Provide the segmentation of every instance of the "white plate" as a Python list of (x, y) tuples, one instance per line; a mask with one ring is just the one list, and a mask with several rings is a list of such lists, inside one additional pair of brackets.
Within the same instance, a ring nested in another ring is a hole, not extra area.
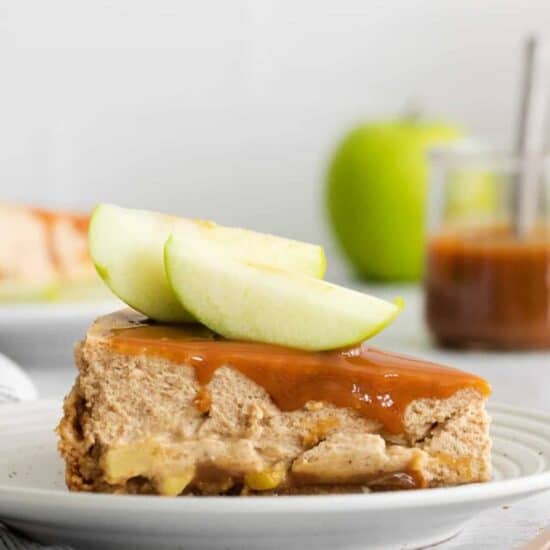
[(23, 365), (52, 364), (68, 365), (73, 363), (72, 352), (74, 343), (82, 338), (90, 324), (96, 317), (122, 307), (121, 303), (114, 298), (98, 301), (59, 302), (4, 304), (0, 304), (0, 351)]
[(550, 488), (550, 415), (497, 406), (491, 407), (493, 422), (495, 480), (489, 483), (451, 488), (358, 495), (267, 497), (197, 497), (179, 498), (84, 494), (68, 493), (63, 482), (63, 465), (57, 454), (54, 428), (60, 416), (60, 403), (47, 401), (0, 406), (0, 519), (41, 542), (71, 543), (81, 548), (172, 548), (225, 550), (236, 549), (370, 549), (417, 548), (450, 538), (458, 532), (465, 522), (484, 509), (513, 501)]

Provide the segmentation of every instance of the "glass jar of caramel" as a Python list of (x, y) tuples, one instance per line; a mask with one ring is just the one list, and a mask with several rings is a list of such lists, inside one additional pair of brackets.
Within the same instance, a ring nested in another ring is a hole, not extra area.
[(520, 234), (517, 229), (518, 203), (518, 190), (526, 161), (510, 155), (470, 150), (439, 149), (430, 153), (431, 171), (428, 210), (428, 228), (425, 279), (425, 314), (429, 329), (440, 345), (455, 347), (515, 349), (550, 348), (550, 158), (536, 158), (537, 167), (536, 208), (527, 231)]

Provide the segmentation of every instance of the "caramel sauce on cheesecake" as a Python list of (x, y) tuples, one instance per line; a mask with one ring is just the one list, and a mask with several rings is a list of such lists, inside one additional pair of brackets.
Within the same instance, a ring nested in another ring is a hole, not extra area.
[(202, 386), (208, 384), (216, 370), (223, 366), (230, 366), (264, 388), (282, 411), (297, 410), (310, 401), (326, 401), (336, 406), (355, 409), (369, 418), (379, 421), (389, 433), (403, 433), (403, 420), (405, 409), (411, 401), (422, 398), (448, 398), (460, 389), (472, 388), (484, 395), (490, 394), (490, 386), (482, 378), (441, 365), (381, 350), (364, 343), (343, 349), (320, 352), (311, 352), (262, 343), (227, 340), (198, 324), (170, 325), (155, 323), (130, 309), (99, 318), (91, 332), (120, 353), (128, 355), (146, 355), (159, 357), (194, 367), (196, 378)]

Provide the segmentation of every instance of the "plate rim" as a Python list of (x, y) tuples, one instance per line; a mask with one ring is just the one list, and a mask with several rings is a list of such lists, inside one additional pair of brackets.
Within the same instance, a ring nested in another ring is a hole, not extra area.
[[(15, 488), (5, 484), (0, 484), (0, 501), (32, 503), (34, 509), (51, 508), (53, 498), (57, 507), (67, 510), (78, 508), (92, 512), (97, 509), (126, 510), (130, 507), (135, 511), (144, 512), (154, 506), (156, 512), (173, 513), (226, 515), (230, 513), (242, 513), (258, 515), (275, 512), (296, 513), (304, 512), (353, 511), (404, 509), (452, 504), (475, 503), (507, 497), (517, 497), (550, 490), (550, 469), (542, 472), (510, 479), (448, 487), (409, 491), (398, 491), (362, 494), (261, 496), (250, 496), (246, 498), (229, 498), (225, 496), (204, 496), (192, 499), (177, 497), (159, 497), (155, 495), (119, 495), (64, 491), (26, 487)], [(526, 416), (550, 423), (550, 412), (498, 403), (490, 403), (487, 407), (489, 414), (501, 413)], [(0, 418), (18, 409), (34, 409), (59, 407), (61, 413), (62, 399), (39, 399), (30, 401), (0, 406)]]

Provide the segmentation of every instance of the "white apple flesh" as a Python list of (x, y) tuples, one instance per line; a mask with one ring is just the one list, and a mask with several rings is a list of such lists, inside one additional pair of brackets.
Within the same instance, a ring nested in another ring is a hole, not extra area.
[(303, 273), (315, 277), (323, 277), (326, 265), (323, 249), (318, 246), (237, 228), (224, 227), (208, 222), (191, 220), (148, 211), (128, 209), (103, 203), (94, 210), (89, 229), (89, 246), (92, 259), (100, 276), (113, 292), (125, 303), (153, 319), (166, 322), (187, 322), (196, 320), (181, 304), (168, 283), (165, 272), (163, 254), (165, 242), (172, 233), (181, 234), (189, 241), (214, 242), (222, 251), (253, 262), (264, 263), (280, 268)]
[(256, 341), (309, 350), (326, 350), (352, 345), (373, 336), (393, 320), (400, 310), (399, 305), (298, 273), (293, 273), (275, 267), (240, 259), (224, 252), (216, 245), (175, 234), (165, 244), (165, 266), (170, 283), (180, 301), (193, 316), (212, 330), (230, 339)]

